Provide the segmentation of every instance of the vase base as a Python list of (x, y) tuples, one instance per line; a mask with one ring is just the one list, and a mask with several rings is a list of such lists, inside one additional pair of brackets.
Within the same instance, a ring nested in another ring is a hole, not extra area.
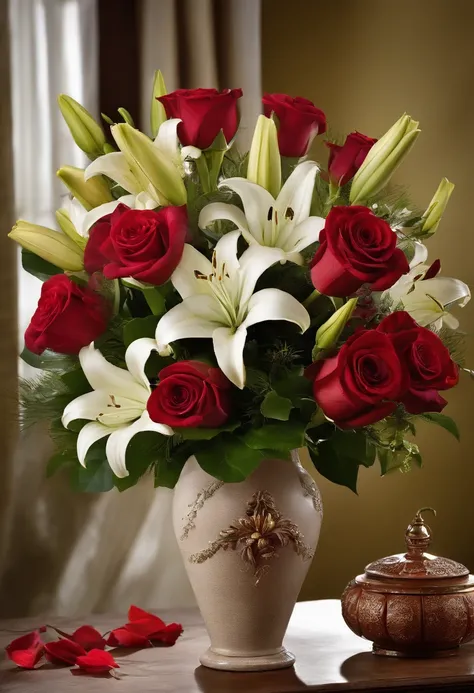
[(295, 663), (295, 656), (284, 648), (280, 651), (272, 654), (257, 656), (233, 656), (218, 654), (210, 648), (199, 658), (202, 665), (213, 669), (233, 671), (265, 671), (290, 667)]

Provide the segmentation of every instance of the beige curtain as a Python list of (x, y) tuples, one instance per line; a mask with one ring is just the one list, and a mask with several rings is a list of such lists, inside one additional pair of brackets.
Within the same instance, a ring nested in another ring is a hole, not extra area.
[[(194, 600), (171, 527), (172, 492), (166, 489), (154, 490), (151, 478), (145, 478), (135, 487), (122, 494), (114, 491), (99, 495), (79, 495), (70, 490), (66, 477), (44, 478), (45, 460), (48, 456), (46, 437), (33, 430), (23, 439), (13, 462), (15, 478), (8, 491), (7, 479), (0, 479), (8, 508), (8, 522), (1, 523), (7, 539), (3, 562), (0, 566), (0, 616), (13, 616), (51, 612), (63, 615), (77, 615), (95, 611), (125, 611), (132, 602), (149, 609), (193, 604)], [(169, 90), (179, 87), (241, 86), (246, 94), (242, 109), (242, 125), (253, 120), (260, 107), (260, 0), (228, 0), (213, 3), (207, 0), (142, 0), (138, 5), (142, 35), (140, 42), (142, 51), (143, 123), (148, 121), (150, 91), (154, 70), (161, 67)], [(15, 367), (16, 339), (14, 295), (13, 249), (2, 235), (4, 246), (0, 250), (0, 295), (5, 302), (0, 318), (5, 324), (0, 350), (3, 382), (15, 388)], [(0, 179), (11, 182), (11, 157), (0, 158)], [(8, 436), (13, 428), (4, 417), (1, 445), (6, 460)], [(8, 82), (8, 63), (3, 59), (0, 64), (0, 86)], [(9, 104), (3, 99), (0, 105), (0, 125), (9, 118)], [(1, 184), (0, 193), (10, 205), (13, 195)], [(9, 212), (2, 225), (7, 229), (12, 225)], [(7, 43), (1, 40), (0, 50), (8, 54)], [(5, 214), (9, 204), (1, 204), (0, 215)], [(6, 473), (12, 466), (2, 465), (0, 474)], [(248, 130), (243, 129), (243, 139), (248, 138)], [(2, 11), (8, 0), (0, 0)], [(3, 32), (8, 24), (0, 21)], [(0, 514), (6, 504), (0, 503)]]
[[(426, 206), (443, 175), (457, 184), (439, 231), (428, 244), (430, 260), (441, 258), (444, 275), (457, 277), (474, 286), (472, 201), (474, 96), (472, 88), (474, 73), (474, 53), (472, 49), (473, 0), (344, 0), (334, 3), (299, 0), (263, 0), (262, 33), (263, 88), (267, 91), (279, 91), (307, 97), (326, 112), (332, 133), (336, 137), (355, 130), (377, 138), (405, 111), (421, 122), (422, 134), (396, 176), (396, 183), (406, 185), (416, 207)], [(444, 412), (457, 420), (461, 433), (461, 443), (436, 426), (419, 424), (417, 440), (424, 458), (424, 468), (407, 474), (398, 472), (381, 479), (377, 467), (360, 472), (359, 496), (319, 479), (325, 508), (320, 545), (302, 594), (303, 598), (338, 597), (347, 582), (362, 570), (369, 561), (404, 550), (404, 531), (418, 508), (429, 505), (438, 510), (438, 518), (430, 521), (435, 536), (432, 552), (459, 560), (474, 570), (474, 506), (472, 502), (474, 431), (472, 416), (474, 405), (474, 382), (465, 373), (458, 388), (446, 395), (450, 403)], [(474, 300), (457, 314), (467, 335), (467, 365), (474, 365)], [(313, 154), (325, 163), (328, 151), (319, 142)]]

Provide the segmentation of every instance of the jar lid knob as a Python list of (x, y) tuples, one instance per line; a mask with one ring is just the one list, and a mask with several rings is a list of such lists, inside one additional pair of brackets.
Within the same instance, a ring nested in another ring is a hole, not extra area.
[(421, 514), (428, 511), (431, 512), (436, 516), (436, 510), (430, 507), (424, 507), (418, 510), (412, 522), (408, 527), (405, 534), (407, 549), (407, 553), (409, 557), (414, 557), (422, 555), (429, 546), (432, 538), (432, 532), (430, 527), (425, 522)]

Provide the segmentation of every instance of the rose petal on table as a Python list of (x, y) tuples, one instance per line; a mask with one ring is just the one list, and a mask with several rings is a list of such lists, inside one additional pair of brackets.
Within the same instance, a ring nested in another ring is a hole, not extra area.
[(110, 653), (101, 649), (92, 649), (85, 655), (77, 657), (76, 664), (81, 670), (91, 674), (104, 674), (108, 673), (115, 668), (119, 668), (118, 664)]
[(107, 639), (106, 644), (111, 647), (115, 647), (119, 646), (129, 648), (146, 648), (151, 646), (150, 640), (145, 636), (139, 633), (133, 631), (124, 626), (111, 631)]
[(22, 668), (33, 669), (42, 657), (44, 645), (41, 639), (39, 632), (36, 630), (13, 640), (5, 649), (8, 657), (12, 661), (18, 666)]
[(160, 642), (167, 645), (174, 645), (179, 637), (183, 632), (183, 628), (181, 624), (175, 623), (171, 623), (167, 625), (166, 624), (165, 628), (150, 635), (150, 640), (153, 642)]
[(132, 605), (129, 609), (128, 615), (128, 619), (131, 624), (134, 624), (134, 632), (140, 632), (144, 635), (148, 635), (150, 633), (164, 628), (166, 624), (159, 617), (144, 610), (136, 606)]
[(78, 643), (68, 639), (63, 638), (56, 641), (49, 642), (44, 645), (44, 650), (46, 659), (53, 664), (72, 665), (76, 664), (77, 657), (82, 656), (87, 654), (85, 649)]
[(89, 625), (84, 625), (75, 630), (71, 637), (72, 640), (80, 645), (87, 651), (94, 649), (104, 649), (106, 645), (106, 641), (96, 629)]

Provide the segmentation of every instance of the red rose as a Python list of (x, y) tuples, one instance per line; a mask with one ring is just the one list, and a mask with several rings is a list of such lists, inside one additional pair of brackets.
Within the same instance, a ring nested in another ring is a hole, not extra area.
[(339, 145), (329, 142), (326, 143), (330, 150), (328, 166), (329, 179), (338, 186), (342, 186), (352, 179), (362, 164), (371, 148), (377, 141), (358, 132), (354, 132), (347, 135), (344, 145)]
[(418, 414), (426, 412), (441, 412), (447, 403), (445, 399), (439, 395), (438, 390), (447, 390), (457, 384), (459, 375), (457, 365), (453, 362), (447, 349), (437, 335), (429, 329), (419, 326), (406, 311), (397, 311), (384, 318), (376, 329), (390, 336), (397, 352), (409, 375), (409, 384), (401, 400), (408, 412), (412, 414)]
[(353, 294), (364, 284), (369, 283), (372, 290), (384, 290), (390, 288), (401, 276), (409, 271), (409, 265), (403, 252), (396, 247), (397, 237), (387, 222), (375, 216), (368, 208), (361, 206), (337, 206), (332, 208), (326, 219), (325, 227), (320, 234), (320, 245), (311, 263), (311, 277), (314, 287), (321, 293), (336, 297), (344, 297)]
[(192, 145), (201, 149), (209, 148), (218, 134), (222, 130), (227, 142), (231, 141), (237, 131), (238, 125), (237, 100), (242, 96), (242, 89), (226, 89), (221, 92), (215, 89), (181, 89), (157, 98), (163, 104), (168, 118), (178, 118), (182, 121), (178, 126), (178, 137), (183, 146)]
[(324, 112), (316, 107), (310, 100), (300, 97), (293, 98), (285, 94), (271, 94), (265, 93), (262, 99), (265, 116), (270, 117), (273, 112), (279, 120), (278, 135), (279, 148), (281, 156), (294, 157), (300, 157), (305, 155), (314, 137), (319, 134), (323, 134), (326, 130), (326, 118)]
[(161, 285), (169, 279), (181, 259), (187, 232), (187, 211), (185, 206), (177, 207), (170, 206), (159, 210), (132, 210), (120, 204), (112, 215), (108, 215), (95, 224), (91, 231), (85, 251), (85, 267), (89, 274), (101, 269), (106, 278), (130, 277), (150, 284)]
[(313, 396), (327, 417), (335, 422), (337, 426), (344, 429), (368, 425), (384, 418), (393, 412), (401, 392), (405, 390), (406, 376), (390, 336), (376, 330), (360, 330), (351, 336), (336, 355), (321, 362), (316, 362), (306, 370), (306, 376), (313, 380)]
[(25, 333), (25, 345), (33, 353), (40, 354), (46, 349), (51, 349), (56, 352), (67, 354), (77, 354), (81, 348), (89, 344), (104, 332), (107, 326), (107, 309), (104, 299), (87, 287), (82, 287), (71, 280), (67, 275), (62, 274), (53, 276), (43, 284), (37, 308)]
[(227, 420), (230, 412), (230, 401), (229, 390), (231, 385), (220, 369), (211, 367), (204, 363), (196, 361), (180, 361), (162, 369), (159, 374), (159, 382), (148, 401), (147, 409), (152, 421), (167, 424), (173, 427), (219, 427)]

